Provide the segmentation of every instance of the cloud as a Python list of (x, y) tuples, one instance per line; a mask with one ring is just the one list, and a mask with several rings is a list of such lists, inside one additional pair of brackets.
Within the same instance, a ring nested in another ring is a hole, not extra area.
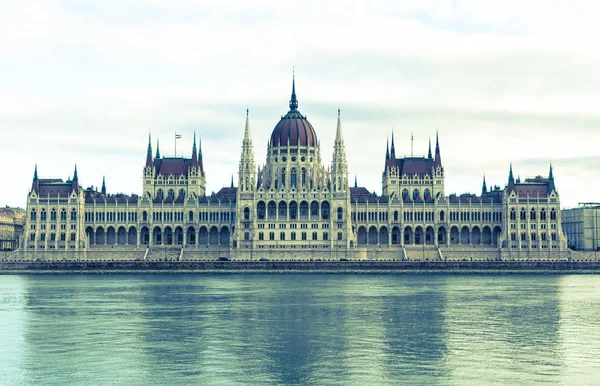
[(203, 153), (210, 191), (229, 185), (231, 174), (236, 173), (247, 105), (250, 110), (256, 162), (264, 164), (267, 140), (279, 117), (287, 111), (292, 69), (295, 65), (300, 108), (317, 130), (324, 162), (330, 163), (337, 108), (341, 107), (351, 179), (357, 173), (359, 183), (380, 192), (385, 142), (393, 129), (399, 154), (410, 154), (410, 135), (414, 133), (414, 153), (426, 154), (428, 140), (439, 128), (448, 192), (479, 191), (484, 172), (489, 184), (504, 185), (511, 160), (522, 176), (545, 174), (552, 160), (564, 206), (591, 200), (600, 187), (596, 181), (599, 170), (596, 145), (600, 120), (597, 108), (600, 86), (600, 54), (596, 47), (598, 5), (590, 2), (532, 2), (506, 1), (499, 5), (478, 1), (367, 1), (343, 2), (204, 1), (173, 0), (169, 2), (128, 0), (120, 1), (43, 1), (34, 6), (17, 1), (0, 6), (0, 33), (11, 38), (0, 40), (0, 83), (0, 143), (5, 144), (0, 156), (6, 179), (16, 188), (0, 191), (0, 203), (23, 206), (36, 161), (42, 175), (68, 177), (77, 161), (81, 183), (98, 185), (105, 174), (111, 191), (139, 192), (149, 130), (161, 140), (162, 153), (174, 153), (172, 135), (176, 130), (185, 136), (178, 143), (178, 153), (190, 152), (194, 128), (203, 139)]

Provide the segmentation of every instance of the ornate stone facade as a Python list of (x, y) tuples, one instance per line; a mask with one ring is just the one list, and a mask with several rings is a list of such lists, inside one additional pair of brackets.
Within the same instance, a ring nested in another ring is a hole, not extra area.
[(320, 143), (313, 127), (300, 112), (293, 81), (289, 110), (275, 127), (269, 140), (265, 164), (256, 168), (248, 110), (239, 165), (237, 189), (233, 184), (207, 197), (201, 144), (197, 147), (195, 134), (191, 157), (161, 157), (158, 144), (154, 158), (149, 137), (145, 166), (142, 171), (142, 192), (140, 196), (107, 194), (104, 182), (101, 190), (80, 188), (76, 169), (72, 180), (38, 179), (36, 168), (27, 206), (27, 224), (23, 247), (25, 251), (56, 250), (95, 251), (121, 250), (144, 251), (143, 258), (194, 259), (225, 257), (235, 259), (354, 259), (363, 258), (408, 259), (509, 258), (554, 258), (566, 249), (566, 240), (560, 227), (560, 203), (551, 167), (549, 176), (515, 181), (511, 165), (507, 186), (488, 189), (484, 180), (481, 194), (446, 195), (444, 189), (444, 169), (438, 135), (433, 155), (430, 142), (427, 156), (396, 157), (394, 137), (386, 151), (380, 196), (354, 184), (350, 187), (340, 110), (338, 114), (332, 162), (327, 168), (322, 164)]

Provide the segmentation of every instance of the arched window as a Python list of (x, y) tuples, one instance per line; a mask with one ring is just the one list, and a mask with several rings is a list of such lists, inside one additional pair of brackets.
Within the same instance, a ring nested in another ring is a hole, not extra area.
[(404, 188), (402, 192), (402, 198), (403, 200), (406, 199), (407, 195), (408, 197), (409, 192), (407, 188)]
[(258, 219), (262, 220), (265, 219), (266, 206), (264, 202), (262, 201), (260, 201), (257, 205), (257, 215)]
[(531, 233), (531, 239), (532, 241), (536, 241), (536, 235), (537, 237), (536, 233)]
[(526, 219), (526, 212), (525, 208), (521, 208), (520, 215), (520, 220), (521, 220), (525, 221)]
[(419, 189), (415, 188), (413, 191), (413, 195), (412, 196), (413, 200), (417, 200), (416, 199), (419, 195)]
[(291, 220), (295, 220), (297, 219), (298, 209), (297, 203), (295, 201), (291, 201), (293, 202), (290, 202), (289, 207), (290, 218)]
[(31, 210), (30, 219), (32, 221), (36, 221), (37, 216), (36, 214), (36, 210), (34, 209)]
[(339, 207), (338, 206), (337, 213), (337, 220), (342, 220), (343, 218), (343, 208)]
[(301, 182), (302, 186), (305, 186), (306, 184), (306, 169), (304, 168), (302, 168)]
[(163, 201), (164, 199), (164, 192), (163, 190), (159, 188), (157, 191), (157, 199), (158, 197), (160, 201)]
[(179, 191), (179, 196), (183, 198), (185, 198), (185, 193), (186, 193), (184, 188), (181, 188)]
[(552, 241), (556, 241), (557, 239), (556, 233), (552, 233), (551, 236)]
[(275, 179), (274, 189), (277, 190), (279, 185), (278, 183), (278, 179)]
[(554, 208), (552, 208), (550, 214), (550, 219), (552, 220), (556, 220), (556, 212)]
[(512, 208), (510, 212), (510, 220), (516, 220), (516, 212), (514, 208)]
[(46, 211), (45, 208), (42, 208), (41, 212), (40, 217), (42, 221), (46, 221), (47, 217)]
[(295, 168), (294, 167), (291, 171), (291, 179), (290, 186), (296, 188), (297, 182), (297, 173)]
[(249, 220), (249, 217), (250, 211), (248, 207), (247, 207), (245, 208), (244, 209), (243, 214), (244, 216), (244, 220)]
[(310, 215), (313, 216), (318, 216), (319, 214), (319, 204), (315, 201), (314, 200), (311, 204), (310, 209)]
[(282, 188), (285, 187), (286, 176), (286, 172), (285, 168), (282, 168), (281, 173), (281, 186)]
[(56, 210), (57, 209), (53, 208), (51, 210), (51, 217), (50, 215), (51, 219), (49, 220), (53, 221), (56, 221)]
[(540, 212), (540, 220), (546, 220), (547, 218), (545, 208), (542, 208)]
[(64, 209), (61, 209), (60, 218), (61, 221), (66, 221), (67, 218), (66, 209), (62, 208)]
[(274, 201), (270, 201), (268, 205), (268, 218), (271, 219), (275, 219), (276, 215), (276, 205)]
[(170, 188), (168, 191), (168, 196), (170, 196), (173, 200), (174, 196), (174, 189)]
[(394, 221), (398, 221), (398, 217), (399, 215), (398, 211), (394, 211), (394, 216), (393, 214)]
[(532, 208), (530, 214), (530, 220), (536, 220), (536, 212), (534, 208)]
[(77, 213), (75, 209), (72, 209), (71, 214), (71, 221), (76, 221), (77, 215)]
[(441, 211), (440, 214), (440, 221), (444, 221), (445, 216), (445, 212), (443, 211)]
[(148, 222), (148, 216), (146, 211), (145, 210), (142, 214), (142, 221), (146, 222), (147, 220)]
[(427, 187), (424, 192), (424, 200), (427, 200), (430, 196), (431, 194), (429, 189)]
[(521, 241), (526, 241), (527, 239), (527, 234), (524, 232), (522, 232), (521, 235)]
[(322, 203), (321, 208), (321, 215), (323, 220), (328, 220), (329, 218), (330, 210), (330, 206), (328, 202), (326, 201)]
[(188, 220), (189, 222), (193, 222), (194, 220), (194, 213), (193, 211), (189, 211), (188, 216)]

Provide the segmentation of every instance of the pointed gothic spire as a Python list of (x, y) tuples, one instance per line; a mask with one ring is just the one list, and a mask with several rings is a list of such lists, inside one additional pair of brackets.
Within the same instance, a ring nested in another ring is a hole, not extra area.
[(38, 181), (38, 175), (37, 168), (37, 164), (35, 164), (34, 175), (33, 180), (34, 182)]
[(152, 164), (152, 155), (151, 138), (151, 134), (149, 133), (148, 141), (148, 145), (146, 163), (145, 167), (150, 167)]
[(431, 138), (429, 138), (429, 143), (428, 154), (428, 158), (430, 159), (434, 158), (432, 157), (431, 142)]
[(75, 163), (74, 171), (73, 180), (71, 181), (78, 182), (77, 166)]
[(510, 164), (509, 176), (508, 180), (509, 184), (514, 184), (514, 179), (512, 165), (512, 161)]
[(550, 163), (549, 175), (548, 179), (553, 182), (554, 180), (553, 174), (553, 170), (552, 163)]
[(156, 154), (155, 158), (160, 158), (159, 142), (159, 139), (157, 139), (157, 145)]
[(386, 159), (387, 161), (390, 157), (389, 146), (389, 138), (390, 137), (386, 138)]
[(196, 133), (194, 129), (193, 142), (192, 152), (191, 165), (193, 167), (197, 167), (198, 165), (197, 149), (196, 144)]
[(354, 186), (356, 189), (358, 187), (357, 182), (357, 176), (355, 173), (355, 177)]
[(234, 186), (234, 180), (233, 180), (234, 178), (233, 173), (231, 177), (231, 182), (230, 187), (233, 188)]
[(250, 131), (249, 114), (249, 110), (247, 107), (246, 112), (246, 118), (245, 127), (243, 144), (246, 145), (252, 144), (251, 143), (251, 135)]
[(342, 128), (341, 117), (341, 112), (339, 108), (338, 107), (338, 112), (337, 123), (336, 132), (335, 143), (336, 145), (340, 145), (343, 144)]
[(392, 159), (396, 159), (395, 152), (394, 134), (394, 131), (392, 130), (391, 146), (390, 153), (390, 158)]
[(482, 195), (485, 195), (487, 192), (487, 188), (485, 174), (484, 174), (483, 178), (482, 191)]
[(298, 106), (298, 102), (296, 97), (295, 88), (295, 69), (293, 69), (293, 77), (292, 92), (290, 101), (289, 105), (290, 107), (290, 111), (297, 111)]
[(106, 189), (105, 180), (105, 176), (103, 176), (101, 192), (101, 194), (106, 195)]
[(436, 167), (440, 167), (442, 166), (440, 150), (439, 141), (439, 133), (437, 129), (436, 130), (436, 140), (435, 157), (434, 166)]

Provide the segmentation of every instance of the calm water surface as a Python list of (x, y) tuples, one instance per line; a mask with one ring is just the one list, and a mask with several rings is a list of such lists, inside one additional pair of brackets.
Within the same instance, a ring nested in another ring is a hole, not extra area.
[(475, 276), (441, 275), (325, 275), (224, 274), (209, 275), (0, 276), (0, 384), (205, 384), (343, 384), (374, 385), (381, 384), (472, 385), (491, 384), (515, 385), (548, 383), (572, 385), (600, 384), (600, 276), (519, 275)]

